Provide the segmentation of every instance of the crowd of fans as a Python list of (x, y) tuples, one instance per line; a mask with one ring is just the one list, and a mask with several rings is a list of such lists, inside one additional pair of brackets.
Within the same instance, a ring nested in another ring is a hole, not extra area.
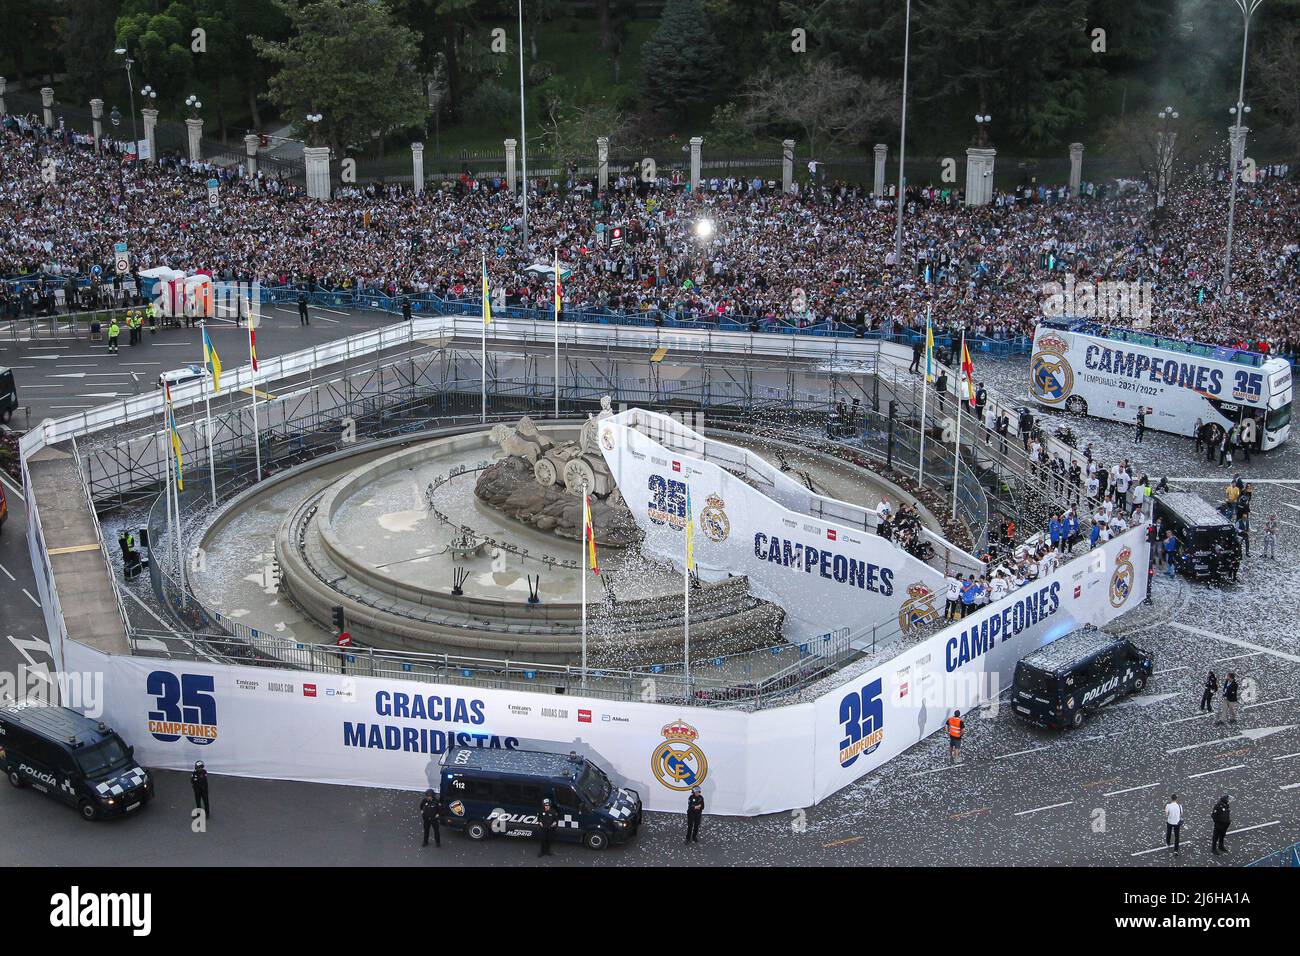
[[(708, 180), (694, 193), (666, 181), (649, 184), (617, 176), (604, 194), (534, 180), (529, 207), (529, 247), (522, 247), (520, 205), (499, 179), (460, 178), (415, 195), (408, 185), (349, 186), (331, 201), (312, 200), (294, 183), (165, 156), (159, 163), (125, 163), (123, 143), (96, 152), (90, 138), (11, 114), (0, 129), (0, 277), (49, 271), (86, 276), (96, 263), (110, 274), (115, 242), (128, 241), (134, 265), (211, 271), (217, 278), (255, 280), (267, 285), (309, 282), (324, 287), (471, 298), (478, 295), (480, 256), (485, 253), (493, 286), (504, 286), (511, 304), (551, 306), (548, 278), (525, 270), (558, 254), (573, 271), (564, 288), (565, 308), (656, 312), (670, 317), (813, 323), (830, 319), (872, 328), (920, 327), (929, 308), (938, 327), (999, 338), (1030, 334), (1043, 313), (1044, 283), (1061, 280), (1151, 282), (1156, 289), (1150, 328), (1157, 333), (1294, 353), (1300, 343), (1300, 186), (1285, 169), (1239, 190), (1234, 235), (1235, 278), (1229, 289), (1221, 286), (1227, 186), (1221, 180), (1190, 175), (1154, 217), (1151, 194), (1137, 183), (1086, 189), (1079, 202), (1065, 202), (1065, 189), (1016, 190), (983, 207), (965, 208), (956, 192), (921, 187), (908, 193), (902, 264), (894, 262), (894, 203), (839, 182), (784, 195), (775, 183), (734, 178)], [(623, 225), (626, 240), (618, 249), (599, 241), (597, 226)], [(221, 179), (219, 209), (209, 209), (206, 180)], [(701, 219), (713, 223), (708, 239), (696, 233)]]

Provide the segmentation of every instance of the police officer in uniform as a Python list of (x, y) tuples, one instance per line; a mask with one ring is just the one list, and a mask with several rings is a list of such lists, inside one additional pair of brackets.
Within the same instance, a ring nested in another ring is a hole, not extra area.
[(196, 809), (202, 808), (206, 816), (211, 817), (211, 812), (209, 802), (208, 776), (203, 761), (197, 761), (191, 777), (191, 783), (196, 803)]
[(409, 296), (403, 298), (402, 309), (402, 315), (404, 320), (409, 321), (412, 319), (412, 308)]
[(959, 710), (954, 710), (953, 715), (947, 719), (946, 724), (950, 746), (950, 762), (960, 762), (960, 746), (964, 723), (961, 719)]
[(298, 309), (300, 320), (300, 325), (309, 325), (309, 315), (308, 310), (307, 297), (305, 292), (300, 292), (298, 299)]
[(422, 846), (428, 846), (430, 830), (432, 829), (436, 848), (441, 846), (440, 838), (439, 815), (443, 809), (440, 800), (435, 790), (428, 789), (420, 803), (420, 811), (423, 824), (423, 841)]
[(543, 801), (542, 809), (538, 817), (541, 828), (541, 845), (538, 857), (553, 855), (550, 848), (552, 832), (558, 821), (558, 816), (550, 799), (546, 797)]
[(699, 829), (705, 805), (705, 800), (698, 785), (693, 787), (688, 798), (686, 843), (699, 842)]

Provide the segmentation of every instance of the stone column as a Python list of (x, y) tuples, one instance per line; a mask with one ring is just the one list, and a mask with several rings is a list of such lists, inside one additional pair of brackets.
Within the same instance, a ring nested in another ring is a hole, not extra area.
[(0, 117), (4, 117), (7, 113), (3, 95), (6, 87), (6, 78), (0, 75)]
[(303, 151), (308, 197), (318, 199), (329, 199), (331, 194), (330, 166), (329, 168), (330, 152), (329, 147), (306, 147)]
[(260, 146), (260, 136), (257, 134), (247, 134), (243, 139), (246, 152), (246, 169), (248, 177), (255, 177), (257, 173), (257, 167), (258, 163), (257, 158)]
[(413, 168), (413, 189), (415, 194), (418, 195), (422, 193), (424, 189), (424, 176), (423, 159), (424, 143), (412, 143), (411, 145)]
[(1070, 164), (1069, 185), (1070, 199), (1078, 199), (1081, 187), (1081, 170), (1084, 145), (1076, 142), (1069, 145)]
[(1235, 175), (1240, 175), (1242, 163), (1245, 157), (1246, 139), (1249, 129), (1243, 125), (1233, 125), (1228, 128), (1230, 147), (1230, 157), (1231, 169)]
[(148, 108), (143, 108), (142, 113), (145, 139), (149, 153), (150, 161), (154, 163), (158, 162), (156, 143), (156, 125), (159, 113), (158, 109)]
[(54, 124), (52, 108), (54, 96), (54, 90), (50, 87), (43, 87), (40, 91), (43, 109), (43, 117), (44, 125), (48, 128), (52, 128)]
[(689, 140), (690, 150), (690, 187), (692, 192), (698, 191), (701, 172), (701, 157), (702, 137), (694, 136)]
[(516, 194), (518, 186), (516, 163), (516, 152), (517, 140), (507, 138), (504, 142), (506, 161), (506, 177), (509, 191), (512, 195)]
[(185, 124), (187, 128), (189, 161), (193, 164), (202, 160), (201, 140), (203, 127), (203, 119), (194, 117), (185, 119)]
[(885, 184), (885, 174), (886, 160), (888, 148), (886, 144), (875, 144), (874, 149), (874, 165), (873, 196), (878, 198), (884, 196)]
[(101, 147), (101, 143), (103, 131), (102, 126), (102, 121), (104, 102), (101, 98), (92, 98), (90, 102), (92, 117), (92, 125), (95, 148), (97, 152)]
[(606, 190), (608, 186), (609, 137), (597, 137), (598, 193)]
[(967, 149), (967, 174), (965, 196), (965, 205), (970, 206), (986, 205), (991, 201), (994, 165), (996, 152), (995, 148), (979, 148), (973, 147)]
[(782, 189), (786, 194), (791, 191), (793, 183), (793, 167), (795, 140), (787, 139), (782, 142)]

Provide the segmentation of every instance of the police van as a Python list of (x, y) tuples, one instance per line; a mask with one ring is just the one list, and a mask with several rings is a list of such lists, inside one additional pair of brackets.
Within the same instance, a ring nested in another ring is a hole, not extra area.
[(150, 775), (134, 760), (133, 751), (110, 727), (67, 708), (34, 704), (18, 704), (0, 707), (0, 768), (15, 788), (30, 787), (78, 808), (83, 819), (91, 820), (133, 813), (144, 807), (154, 794)]
[(593, 851), (634, 838), (642, 818), (642, 802), (636, 791), (614, 787), (603, 770), (581, 756), (546, 752), (481, 748), (459, 748), (446, 751), (440, 762), (440, 794), (444, 810), (442, 821), (453, 829), (463, 829), (472, 840), (483, 840), (493, 833), (511, 837), (541, 836), (539, 817), (543, 799), (550, 798), (557, 817), (552, 839), (583, 843)]
[[(1168, 492), (1155, 497), (1153, 518), (1161, 520), (1162, 531), (1173, 531), (1180, 545), (1175, 556), (1175, 570), (1196, 581), (1234, 577), (1240, 568), (1243, 548), (1235, 526), (1227, 517), (1197, 494), (1186, 492)], [(1163, 541), (1155, 546), (1163, 548)]]
[(1150, 679), (1153, 667), (1152, 656), (1126, 639), (1114, 637), (1089, 626), (1059, 638), (1018, 662), (1014, 674), (1011, 700), (1013, 712), (1022, 719), (1052, 729), (1081, 726), (1090, 715), (1125, 694), (1141, 691)]

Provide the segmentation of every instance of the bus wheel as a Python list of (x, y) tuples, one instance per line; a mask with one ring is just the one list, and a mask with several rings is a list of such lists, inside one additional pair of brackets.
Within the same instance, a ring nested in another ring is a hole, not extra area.
[(471, 840), (478, 841), (482, 841), (486, 839), (488, 835), (488, 828), (482, 821), (472, 821), (466, 827), (466, 834)]
[(1085, 720), (1085, 716), (1082, 708), (1076, 711), (1071, 720), (1072, 727), (1077, 728), (1082, 726)]
[(1140, 676), (1135, 679), (1133, 687), (1135, 691), (1139, 691), (1143, 690), (1146, 684), (1146, 679)]
[(608, 845), (608, 839), (605, 833), (599, 830), (590, 830), (584, 836), (584, 842), (587, 847), (592, 850), (599, 851), (605, 849)]
[(78, 806), (82, 818), (88, 821), (92, 821), (96, 819), (97, 815), (97, 811), (94, 805), (88, 800), (82, 799)]
[(1078, 396), (1071, 396), (1066, 403), (1066, 410), (1072, 414), (1082, 416), (1086, 415), (1088, 407), (1086, 400)]
[(24, 786), (24, 780), (17, 770), (11, 769), (8, 774), (9, 783), (16, 788), (20, 788)]

